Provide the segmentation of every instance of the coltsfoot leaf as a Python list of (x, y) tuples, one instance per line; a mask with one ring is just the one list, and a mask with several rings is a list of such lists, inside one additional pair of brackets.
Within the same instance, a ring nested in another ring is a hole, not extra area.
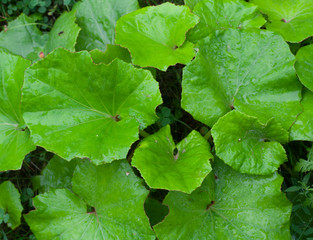
[(89, 50), (98, 49), (102, 51), (105, 51), (107, 47), (107, 44), (114, 44), (115, 34), (115, 29), (116, 21), (121, 17), (126, 14), (136, 10), (140, 7), (137, 0), (85, 0), (78, 3), (73, 7), (76, 9), (77, 23), (82, 29), (78, 37), (76, 49), (79, 50)]
[(21, 90), (23, 85), (24, 73), (25, 69), (31, 65), (30, 61), (26, 60), (21, 57), (12, 55), (3, 51), (0, 51), (0, 96), (0, 171), (15, 170), (20, 169), (25, 155), (36, 149), (31, 139), (29, 130), (26, 126), (21, 112), (21, 97), (22, 95)]
[(303, 112), (299, 114), (296, 121), (295, 122), (292, 126), (290, 130), (290, 139), (293, 141), (313, 141), (313, 94), (310, 90), (304, 89), (303, 94), (303, 98), (301, 102), (301, 104), (303, 108)]
[(230, 112), (218, 120), (211, 130), (215, 145), (215, 149), (217, 156), (223, 160), (227, 164), (238, 171), (244, 173), (265, 175), (270, 174), (277, 170), (280, 165), (287, 160), (287, 156), (283, 147), (280, 143), (287, 143), (289, 139), (289, 133), (280, 126), (271, 120), (266, 124), (260, 123), (257, 118), (249, 116), (235, 110)]
[(131, 168), (125, 160), (99, 166), (96, 166), (87, 161), (80, 162), (74, 174), (72, 185), (74, 193), (66, 189), (51, 190), (34, 198), (35, 211), (23, 216), (38, 240), (66, 239), (77, 240), (81, 239), (92, 240), (139, 239), (150, 240), (154, 240), (155, 236), (149, 225), (149, 221), (144, 211), (144, 202), (148, 194), (140, 179), (133, 173)]
[(252, 28), (260, 28), (266, 22), (262, 15), (256, 6), (250, 3), (240, 0), (202, 0), (197, 4), (193, 10), (193, 13), (200, 17), (200, 21), (198, 25), (193, 29), (190, 32), (187, 39), (192, 42), (195, 42), (205, 37), (209, 36), (209, 34), (217, 30), (221, 30), (229, 28), (237, 28), (241, 29)]
[(296, 58), (297, 60), (295, 64), (295, 68), (298, 76), (303, 85), (309, 89), (309, 90), (313, 91), (313, 80), (312, 76), (313, 70), (313, 44), (300, 48), (300, 49), (297, 53)]
[(108, 65), (102, 64), (94, 64), (89, 53), (85, 51), (77, 53), (71, 53), (63, 49), (58, 49), (32, 66), (25, 73), (25, 85), (23, 91), (23, 106), (25, 120), (29, 126), (34, 142), (50, 151), (54, 152), (61, 157), (70, 160), (76, 157), (82, 158), (87, 157), (97, 164), (125, 158), (132, 143), (139, 138), (138, 131), (155, 122), (156, 118), (155, 109), (161, 102), (161, 98), (158, 85), (149, 71), (138, 69), (133, 66), (118, 59), (115, 60)]
[(37, 191), (37, 190), (41, 193), (49, 191), (51, 189), (59, 189), (64, 188), (71, 189), (72, 177), (78, 163), (82, 159), (72, 159), (71, 161), (67, 161), (63, 159), (56, 155), (49, 161), (47, 166), (43, 170), (41, 174), (32, 179), (32, 182), (34, 190)]
[(181, 240), (223, 240), (236, 239), (245, 240), (258, 239), (262, 240), (269, 239), (282, 240), (291, 239), (289, 225), (289, 221), (292, 205), (280, 190), (283, 178), (277, 173), (267, 176), (258, 176), (242, 174), (232, 169), (218, 160), (213, 167), (214, 171), (204, 181), (201, 187), (197, 189), (190, 195), (179, 192), (171, 192), (165, 197), (164, 204), (169, 206), (170, 212), (164, 221), (154, 227), (156, 233), (159, 240), (170, 240), (174, 239)]
[(179, 6), (169, 3), (164, 3), (164, 4), (157, 6), (143, 8), (126, 15), (119, 19), (116, 26), (116, 43), (124, 47), (128, 48), (132, 56), (133, 63), (142, 67), (154, 67), (164, 71), (170, 66), (178, 63), (185, 64), (191, 61), (195, 54), (192, 43), (185, 41), (187, 31), (196, 25), (199, 20), (197, 16), (193, 15), (188, 7), (184, 6)]
[(21, 15), (15, 20), (9, 23), (7, 31), (2, 31), (0, 34), (0, 48), (4, 48), (11, 53), (18, 55), (30, 60), (35, 61), (39, 60), (58, 47), (62, 47), (74, 52), (76, 42), (80, 29), (75, 22), (76, 19), (74, 11), (63, 13), (56, 21), (50, 32), (44, 34), (37, 28), (36, 23), (33, 19), (23, 14)]
[(300, 42), (305, 39), (313, 35), (313, 25), (311, 24), (311, 20), (313, 17), (313, 4), (312, 0), (272, 0), (252, 0), (251, 2), (255, 4), (259, 7), (262, 12), (268, 15), (269, 20), (266, 26), (267, 29), (278, 33), (282, 35), (286, 41), (295, 42)]
[(169, 125), (168, 125), (156, 133), (147, 137), (143, 140), (135, 151), (132, 160), (132, 165), (138, 169), (147, 183), (151, 188), (155, 188), (180, 191), (191, 193), (195, 188), (199, 187), (204, 179), (211, 170), (210, 161), (213, 157), (210, 151), (210, 145), (198, 132), (192, 131), (188, 136), (175, 146), (175, 144), (172, 138)]
[(301, 111), (300, 101), (301, 99), (301, 85), (298, 80), (294, 68), (295, 58), (290, 51), (288, 46), (282, 37), (271, 32), (257, 29), (242, 30), (234, 29), (228, 29), (223, 31), (219, 31), (198, 42), (199, 52), (194, 61), (185, 68), (183, 72), (182, 90), (182, 107), (193, 115), (194, 118), (212, 127), (216, 121), (222, 116), (234, 108), (251, 116), (257, 117), (262, 123), (266, 123), (269, 119), (273, 118), (287, 130), (291, 127), (297, 116)]

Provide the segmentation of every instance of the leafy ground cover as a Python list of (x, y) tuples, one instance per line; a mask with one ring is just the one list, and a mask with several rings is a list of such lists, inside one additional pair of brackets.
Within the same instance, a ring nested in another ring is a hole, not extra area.
[(63, 1), (2, 1), (2, 29), (0, 36), (0, 190), (0, 239), (170, 239), (283, 239), (313, 239), (313, 109), (312, 76), (313, 68), (312, 27), (309, 23), (313, 13), (311, 1), (237, 0), (101, 0)]

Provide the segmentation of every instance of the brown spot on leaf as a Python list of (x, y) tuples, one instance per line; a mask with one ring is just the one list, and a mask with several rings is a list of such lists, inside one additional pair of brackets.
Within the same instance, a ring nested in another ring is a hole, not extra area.
[(207, 205), (206, 210), (209, 210), (211, 206), (213, 206), (215, 203), (215, 201), (211, 201), (211, 203)]
[(116, 122), (122, 121), (121, 120), (120, 114), (119, 116), (118, 114), (113, 117), (112, 115), (112, 119)]

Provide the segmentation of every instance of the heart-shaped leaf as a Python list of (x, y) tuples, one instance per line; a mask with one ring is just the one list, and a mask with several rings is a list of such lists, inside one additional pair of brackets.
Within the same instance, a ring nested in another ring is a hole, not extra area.
[(192, 12), (200, 17), (200, 21), (198, 25), (188, 34), (188, 40), (194, 42), (206, 37), (211, 33), (217, 30), (221, 30), (229, 28), (237, 28), (241, 29), (252, 28), (260, 28), (266, 22), (262, 15), (259, 11), (256, 6), (250, 3), (245, 2), (241, 0), (202, 0), (197, 4)]
[(98, 49), (104, 51), (106, 50), (107, 44), (113, 44), (115, 36), (115, 29), (116, 21), (122, 16), (133, 11), (137, 10), (139, 7), (137, 0), (84, 0), (84, 1), (77, 3), (75, 7), (76, 11), (77, 20), (78, 24), (82, 29), (78, 37), (76, 49), (79, 50), (89, 50)]
[[(15, 188), (14, 184), (9, 181), (6, 181), (0, 184), (0, 211), (5, 214), (9, 217), (3, 217), (9, 219), (3, 219), (7, 224), (10, 228), (14, 229), (20, 225), (21, 223), (21, 214), (23, 210), (20, 199), (20, 195), (19, 191)], [(0, 224), (1, 226), (1, 222), (0, 220)], [(0, 219), (1, 221), (1, 216)]]
[(118, 20), (116, 27), (116, 43), (124, 47), (128, 48), (132, 56), (133, 63), (142, 67), (154, 67), (164, 71), (170, 66), (179, 63), (185, 64), (192, 60), (195, 54), (192, 43), (188, 42), (185, 42), (187, 31), (193, 27), (198, 23), (198, 17), (192, 14), (187, 6), (179, 6), (169, 3), (164, 3), (164, 4), (157, 6), (143, 8), (124, 16)]
[(139, 69), (118, 59), (108, 65), (102, 64), (94, 64), (88, 52), (71, 53), (63, 49), (58, 49), (42, 60), (36, 63), (26, 71), (26, 77), (23, 95), (24, 117), (32, 132), (35, 143), (47, 149), (68, 160), (78, 157), (87, 157), (97, 164), (125, 158), (132, 143), (138, 139), (138, 130), (155, 122), (156, 118), (155, 109), (161, 101), (158, 85), (149, 71)]
[(313, 35), (313, 25), (311, 21), (313, 17), (313, 5), (311, 0), (271, 0), (252, 0), (251, 2), (257, 5), (263, 13), (267, 14), (269, 19), (268, 23), (266, 25), (267, 29), (278, 33), (282, 35), (286, 41), (295, 42), (300, 42), (305, 39)]
[(297, 53), (296, 58), (297, 60), (295, 64), (295, 68), (298, 76), (303, 85), (309, 89), (309, 90), (313, 91), (313, 80), (312, 76), (313, 68), (313, 44), (300, 48), (300, 49)]
[(0, 171), (15, 170), (20, 169), (25, 155), (36, 149), (30, 138), (30, 133), (24, 122), (21, 112), (21, 90), (23, 85), (24, 73), (25, 69), (30, 66), (30, 61), (26, 60), (21, 57), (15, 56), (5, 52), (0, 51), (0, 96)]
[(249, 116), (235, 110), (230, 112), (218, 120), (211, 130), (215, 145), (216, 154), (220, 158), (227, 164), (233, 168), (243, 173), (256, 174), (260, 174), (264, 175), (272, 173), (277, 170), (280, 165), (287, 160), (287, 156), (283, 147), (279, 142), (284, 143), (288, 142), (289, 137), (289, 133), (279, 125), (270, 120), (267, 124), (260, 123), (257, 118)]
[(147, 183), (151, 188), (155, 188), (171, 190), (176, 190), (190, 193), (201, 184), (203, 180), (211, 170), (210, 161), (213, 157), (210, 151), (210, 147), (208, 143), (198, 132), (194, 131), (192, 132), (176, 146), (172, 138), (169, 125), (168, 125), (156, 133), (147, 137), (143, 140), (135, 151), (132, 161), (132, 165), (138, 169)]
[(242, 30), (228, 29), (224, 31), (219, 31), (198, 42), (199, 48), (199, 52), (193, 62), (184, 69), (182, 85), (182, 107), (192, 114), (194, 118), (210, 126), (211, 126), (222, 116), (234, 108), (251, 116), (257, 117), (262, 123), (266, 123), (269, 119), (273, 118), (287, 130), (292, 125), (298, 115), (301, 111), (300, 101), (301, 97), (301, 85), (298, 80), (293, 66), (295, 58), (291, 53), (288, 46), (282, 37), (271, 32), (256, 29)]
[(148, 194), (140, 179), (133, 173), (131, 168), (125, 160), (99, 166), (95, 166), (87, 161), (82, 162), (78, 165), (73, 178), (73, 189), (74, 193), (66, 189), (51, 190), (34, 198), (35, 211), (23, 216), (38, 240), (67, 239), (71, 239), (75, 240), (82, 239), (145, 239), (154, 240), (155, 236), (149, 225), (149, 221), (144, 211), (144, 202)]
[(36, 26), (35, 20), (23, 14), (21, 15), (15, 20), (9, 23), (7, 31), (2, 31), (0, 34), (0, 47), (5, 49), (14, 54), (22, 56), (27, 59), (34, 61), (39, 60), (59, 46), (67, 49), (73, 51), (75, 46), (77, 37), (81, 29), (75, 23), (76, 18), (74, 10), (73, 12), (63, 13), (56, 21), (51, 31), (47, 34), (42, 34), (40, 30)]
[(233, 239), (251, 240), (252, 239), (269, 239), (282, 240), (291, 239), (289, 224), (289, 220), (292, 206), (280, 190), (283, 179), (279, 174), (275, 173), (269, 176), (257, 176), (242, 174), (233, 170), (219, 161), (216, 161), (213, 168), (215, 173), (211, 173), (204, 181), (201, 187), (197, 189), (190, 195), (179, 192), (169, 192), (163, 203), (169, 206), (170, 212), (163, 222), (154, 227), (156, 233), (159, 240), (185, 239), (192, 240)]
[(303, 93), (303, 98), (301, 102), (301, 103), (303, 107), (303, 112), (299, 115), (297, 119), (293, 125), (290, 130), (290, 139), (293, 141), (313, 141), (313, 94), (310, 90), (305, 89)]

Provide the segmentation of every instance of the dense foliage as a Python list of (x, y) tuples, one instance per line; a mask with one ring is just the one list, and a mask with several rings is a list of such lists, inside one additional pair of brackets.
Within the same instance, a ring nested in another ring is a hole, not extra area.
[(43, 16), (56, 1), (18, 1), (16, 9), (9, 0), (1, 0), (6, 22), (12, 14), (20, 14), (17, 18), (5, 24), (0, 36), (0, 239), (91, 239), (187, 239), (248, 239), (300, 239), (313, 239), (313, 83), (312, 79), (313, 67), (312, 26), (309, 22), (313, 16), (313, 2), (285, 0), (189, 0), (183, 1), (90, 0), (62, 2), (69, 8), (52, 21), (54, 25), (46, 31), (38, 27), (39, 15), (30, 15), (38, 10)]

